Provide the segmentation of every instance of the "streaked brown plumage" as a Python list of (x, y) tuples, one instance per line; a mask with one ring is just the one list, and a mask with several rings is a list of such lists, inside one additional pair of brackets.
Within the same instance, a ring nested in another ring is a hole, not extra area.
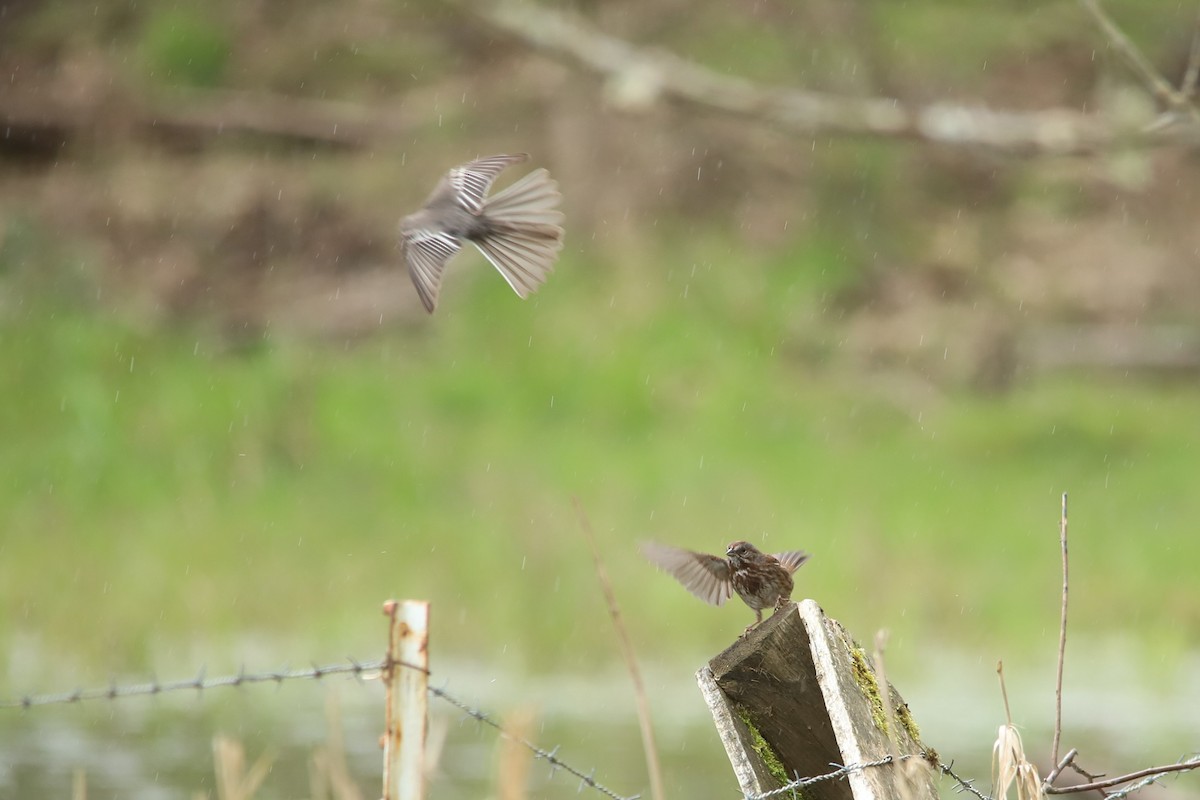
[(653, 564), (672, 575), (691, 593), (710, 604), (720, 606), (735, 593), (756, 613), (756, 621), (747, 630), (762, 622), (762, 609), (769, 608), (777, 609), (789, 602), (794, 585), (792, 575), (809, 557), (804, 551), (788, 551), (772, 555), (763, 553), (746, 541), (734, 541), (726, 550), (726, 558), (650, 542), (641, 544), (641, 551)]
[(527, 154), (486, 156), (450, 170), (440, 181), (421, 209), (400, 221), (399, 246), (414, 285), (427, 312), (434, 313), (446, 264), (459, 250), (465, 240), (473, 243), (503, 276), (513, 290), (523, 299), (536, 290), (550, 273), (563, 243), (562, 214), (557, 208), (561, 198), (558, 187), (545, 169), (538, 169), (492, 197), (486, 195), (497, 175), (506, 167), (528, 160)]

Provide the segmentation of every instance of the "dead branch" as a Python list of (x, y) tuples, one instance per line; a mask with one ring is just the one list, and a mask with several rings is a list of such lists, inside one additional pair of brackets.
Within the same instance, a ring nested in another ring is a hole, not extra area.
[(1118, 53), (1159, 102), (1176, 111), (1188, 111), (1193, 121), (1200, 120), (1200, 110), (1191, 104), (1188, 93), (1184, 91), (1176, 91), (1163, 75), (1154, 67), (1150, 61), (1106, 13), (1097, 0), (1078, 0), (1084, 9), (1090, 14), (1098, 26)]
[(727, 76), (663, 50), (639, 48), (600, 31), (577, 16), (508, 0), (493, 6), (459, 6), (476, 15), (486, 24), (549, 54), (574, 61), (608, 80), (611, 101), (628, 110), (648, 107), (662, 97), (733, 115), (757, 119), (794, 133), (902, 139), (1028, 155), (1087, 154), (1123, 146), (1147, 147), (1182, 142), (1200, 145), (1200, 126), (1162, 126), (1153, 130), (1119, 129), (1098, 116), (1062, 108), (1024, 112), (950, 103), (910, 106), (896, 98), (878, 97), (856, 98), (790, 88), (764, 86), (742, 78)]
[(1046, 794), (1063, 794), (1076, 793), (1109, 788), (1147, 777), (1167, 774), (1173, 772), (1200, 769), (1200, 757), (1198, 757), (1171, 764), (1148, 768), (1124, 775), (1083, 784), (1062, 787), (1047, 785), (1042, 785)]
[(189, 141), (233, 134), (251, 134), (317, 145), (356, 149), (399, 137), (412, 128), (412, 120), (392, 109), (366, 107), (356, 103), (292, 97), (272, 93), (225, 90), (191, 90), (152, 102), (115, 97), (113, 103), (84, 103), (43, 91), (0, 93), (0, 122), (8, 130), (8, 138), (54, 148), (78, 138), (103, 136), (105, 129), (136, 132), (144, 136), (177, 141)]
[(1052, 762), (1058, 763), (1062, 724), (1062, 693), (1063, 675), (1067, 630), (1069, 580), (1068, 565), (1068, 495), (1065, 491), (1062, 496), (1060, 523), (1060, 540), (1062, 560), (1062, 576), (1063, 574), (1058, 658), (1057, 662), (1055, 723), (1052, 746)]
[(653, 730), (648, 697), (638, 664), (632, 641), (622, 619), (613, 588), (592, 530), (591, 524), (578, 497), (572, 497), (573, 504), (578, 517), (582, 534), (587, 541), (593, 557), (594, 565), (620, 645), (621, 652), (633, 683), (639, 722), (651, 788), (652, 800), (666, 800), (659, 757)]
[[(1065, 794), (1107, 789), (1141, 779), (1178, 771), (1185, 771), (1200, 768), (1200, 757), (1183, 760), (1174, 764), (1148, 768), (1112, 778), (1106, 778), (1086, 772), (1075, 763), (1079, 751), (1073, 747), (1060, 761), (1058, 755), (1061, 737), (1063, 668), (1066, 642), (1069, 583), (1068, 560), (1068, 495), (1065, 491), (1062, 495), (1059, 531), (1062, 563), (1062, 594), (1056, 688), (1055, 723), (1051, 759), (1055, 766), (1042, 782), (1041, 787), (1043, 794)], [(1055, 786), (1054, 782), (1068, 766), (1083, 776), (1089, 782), (1070, 786)], [(1001, 670), (1001, 684), (1003, 690), (1003, 678)], [(1007, 696), (1005, 696), (1007, 714)]]
[(1053, 782), (1067, 766), (1073, 763), (1073, 760), (1078, 753), (1077, 748), (1072, 748), (1061, 761), (1060, 760), (1046, 777), (1044, 781), (1046, 785), (1052, 784)]
[(400, 135), (410, 127), (408, 121), (386, 109), (372, 108), (357, 103), (299, 98), (261, 92), (221, 91), (208, 90), (202, 93), (189, 93), (176, 108), (159, 108), (142, 120), (140, 125), (212, 135), (242, 132), (351, 148), (361, 148), (373, 142)]
[(1185, 99), (1190, 101), (1196, 96), (1197, 83), (1200, 78), (1200, 13), (1199, 11), (1193, 29), (1193, 35), (1187, 63), (1181, 84), (1180, 93)]

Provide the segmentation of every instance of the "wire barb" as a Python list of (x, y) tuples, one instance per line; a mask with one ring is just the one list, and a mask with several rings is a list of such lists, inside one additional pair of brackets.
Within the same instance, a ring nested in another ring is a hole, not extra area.
[(640, 795), (622, 796), (594, 779), (594, 767), (589, 774), (571, 765), (557, 755), (561, 745), (555, 745), (551, 750), (546, 750), (510, 731), (487, 714), (439, 688), (430, 686), (428, 691), (438, 698), (450, 704), (478, 723), (495, 729), (500, 735), (530, 751), (536, 758), (546, 761), (550, 767), (551, 777), (557, 770), (562, 769), (581, 781), (580, 787), (587, 786), (615, 800), (639, 800)]
[[(430, 672), (422, 667), (401, 661), (385, 659), (363, 662), (348, 657), (346, 664), (313, 665), (305, 669), (293, 670), (286, 667), (272, 672), (247, 673), (243, 664), (235, 675), (207, 678), (204, 667), (192, 678), (171, 682), (162, 682), (155, 679), (143, 684), (119, 685), (114, 679), (107, 687), (37, 695), (27, 694), (13, 700), (0, 700), (0, 709), (23, 709), (101, 699), (116, 700), (138, 696), (150, 696), (186, 690), (202, 691), (220, 687), (240, 687), (248, 684), (273, 683), (278, 686), (293, 680), (317, 680), (337, 674), (349, 675), (361, 682), (369, 678), (368, 673), (380, 673), (389, 668), (399, 667)], [(623, 796), (595, 780), (595, 767), (586, 773), (563, 760), (558, 754), (559, 745), (547, 751), (513, 733), (486, 713), (449, 693), (446, 689), (428, 686), (429, 693), (453, 706), (478, 724), (491, 727), (501, 735), (527, 749), (550, 765), (552, 775), (560, 768), (580, 780), (580, 792), (586, 786), (614, 800), (640, 800), (640, 795)]]
[(953, 771), (953, 761), (949, 764), (939, 764), (938, 767), (943, 774), (953, 780), (957, 783), (956, 792), (961, 793), (966, 792), (972, 794), (979, 800), (993, 800), (990, 797), (982, 793), (974, 787), (974, 779), (964, 779)]
[(27, 694), (15, 700), (0, 700), (0, 710), (17, 708), (26, 709), (48, 705), (76, 703), (100, 699), (115, 700), (138, 696), (151, 696), (187, 690), (200, 692), (221, 687), (240, 687), (247, 684), (274, 682), (278, 685), (291, 680), (313, 680), (336, 674), (350, 674), (362, 681), (364, 672), (382, 668), (383, 661), (361, 663), (351, 659), (349, 664), (317, 666), (301, 670), (284, 670), (265, 673), (248, 673), (243, 665), (235, 675), (210, 678), (206, 677), (206, 668), (201, 668), (195, 677), (171, 682), (163, 682), (155, 678), (144, 684), (120, 685), (114, 681), (104, 688), (86, 689), (78, 688), (72, 691), (37, 695)]
[[(905, 761), (914, 758), (930, 759), (928, 755), (923, 754), (908, 754), (897, 757), (886, 755), (876, 760), (848, 765), (830, 764), (834, 769), (830, 772), (808, 777), (798, 777), (780, 787), (763, 793), (745, 793), (745, 800), (766, 800), (783, 795), (796, 796), (797, 791), (811, 785), (823, 782), (843, 779), (852, 774), (872, 768)], [(992, 800), (974, 789), (970, 781), (966, 781), (954, 774), (948, 765), (938, 764), (940, 771), (958, 781), (958, 791), (969, 791), (981, 800)]]

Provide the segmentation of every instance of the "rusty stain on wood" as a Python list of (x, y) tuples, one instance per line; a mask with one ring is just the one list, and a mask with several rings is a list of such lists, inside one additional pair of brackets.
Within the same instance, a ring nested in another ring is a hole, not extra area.
[(425, 745), (428, 721), (428, 602), (408, 600), (399, 603), (389, 600), (383, 607), (390, 620), (389, 647), (383, 674), (386, 696), (384, 759), (383, 800), (423, 800), (425, 784)]

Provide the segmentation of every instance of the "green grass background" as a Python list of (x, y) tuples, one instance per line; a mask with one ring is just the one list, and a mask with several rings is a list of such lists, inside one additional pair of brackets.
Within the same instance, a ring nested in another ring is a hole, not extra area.
[(1082, 637), (1136, 640), (1154, 663), (1196, 645), (1200, 606), (1195, 585), (1199, 387), (1077, 374), (1025, 381), (1006, 397), (937, 391), (844, 367), (823, 298), (838, 264), (821, 248), (807, 245), (772, 263), (704, 261), (686, 248), (663, 249), (660, 267), (610, 282), (574, 248), (543, 292), (523, 304), (475, 256), (463, 256), (443, 309), (414, 330), (385, 330), (367, 340), (314, 344), (272, 338), (233, 351), (201, 328), (148, 326), (60, 298), (75, 261), (62, 255), (51, 294), (31, 280), (0, 321), (0, 371), (7, 387), (0, 413), (0, 593), (0, 643), (86, 684), (83, 677), (210, 665), (373, 657), (384, 641), (378, 604), (391, 595), (432, 599), (435, 654), (528, 668), (586, 671), (616, 658), (611, 630), (570, 499), (579, 497), (593, 522), (636, 642), (647, 661), (689, 662), (724, 647), (751, 617), (745, 608), (707, 609), (639, 558), (635, 544), (646, 537), (713, 552), (735, 537), (814, 553), (799, 575), (797, 596), (813, 596), (863, 640), (887, 626), (898, 670), (915, 667), (925, 646), (952, 644), (984, 658), (1052, 652), (1058, 631), (1058, 494), (1072, 492), (1072, 630)]

